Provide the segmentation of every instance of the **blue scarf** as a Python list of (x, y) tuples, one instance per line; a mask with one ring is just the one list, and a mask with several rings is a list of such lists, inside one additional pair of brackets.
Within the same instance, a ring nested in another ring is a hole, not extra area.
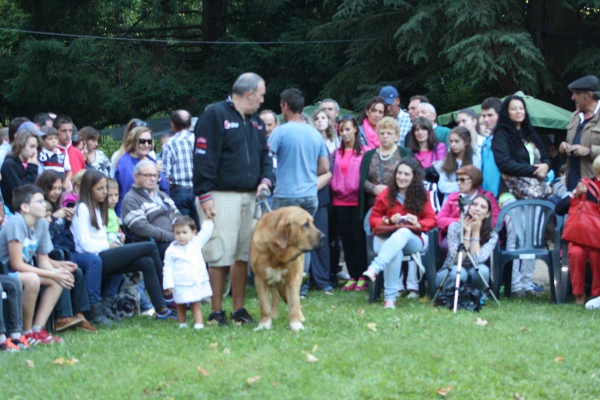
[(403, 196), (399, 193), (398, 193), (396, 198), (399, 203), (403, 206), (404, 206), (405, 200)]

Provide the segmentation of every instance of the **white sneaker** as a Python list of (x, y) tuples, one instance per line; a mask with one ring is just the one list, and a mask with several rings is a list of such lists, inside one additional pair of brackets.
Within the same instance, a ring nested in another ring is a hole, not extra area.
[(396, 308), (395, 301), (389, 300), (385, 300), (383, 304), (383, 308), (386, 309), (394, 309)]
[(407, 299), (418, 299), (420, 297), (418, 293), (419, 292), (414, 291), (410, 291), (408, 295), (407, 294)]
[(600, 297), (596, 297), (596, 298), (590, 300), (585, 304), (585, 308), (588, 309), (600, 309)]
[(377, 274), (375, 272), (370, 266), (362, 275), (366, 277), (372, 282), (374, 282), (376, 279)]

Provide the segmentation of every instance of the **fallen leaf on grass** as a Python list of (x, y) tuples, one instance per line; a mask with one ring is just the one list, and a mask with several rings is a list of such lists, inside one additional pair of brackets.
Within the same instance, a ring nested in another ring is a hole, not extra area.
[(228, 355), (231, 353), (229, 349), (227, 348), (226, 348), (223, 350), (223, 354)]
[(527, 327), (521, 327), (519, 330), (519, 332), (525, 332), (531, 330)]
[(316, 353), (317, 349), (318, 351), (319, 346), (316, 344), (315, 344), (312, 349), (312, 353)]
[(517, 393), (513, 393), (513, 400), (526, 400), (525, 396), (521, 396), (521, 395)]
[(214, 343), (210, 343), (209, 345), (209, 349), (214, 350), (216, 350), (218, 345), (218, 343), (216, 342)]
[(358, 309), (358, 313), (359, 315), (363, 315), (365, 312), (366, 311), (362, 308), (360, 309)]
[(377, 327), (376, 323), (372, 322), (368, 322), (370, 323), (367, 323), (367, 328), (372, 331), (375, 332), (377, 331)]
[(79, 360), (74, 358), (65, 359), (64, 357), (61, 357), (56, 359), (52, 362), (56, 365), (71, 365), (79, 362)]
[(452, 389), (452, 385), (449, 385), (444, 388), (438, 388), (436, 391), (436, 393), (440, 396), (445, 397), (450, 393)]
[(329, 307), (333, 310), (335, 310), (339, 307), (335, 305), (333, 305)]
[(392, 327), (395, 329), (399, 329), (399, 325), (396, 324)]
[(479, 317), (478, 316), (476, 323), (474, 323), (478, 326), (486, 326), (488, 325), (488, 321), (483, 319)]
[(435, 312), (439, 312), (439, 310), (436, 306), (436, 308), (433, 308), (434, 313)]
[(237, 326), (241, 326), (242, 324), (242, 322), (236, 321), (232, 321), (232, 325)]
[(428, 297), (422, 297), (424, 298), (420, 298), (419, 301), (421, 303), (428, 303), (429, 301)]
[(246, 383), (251, 386), (258, 382), (261, 378), (260, 376), (255, 376), (247, 379)]
[(197, 370), (201, 375), (205, 377), (209, 377), (210, 375), (208, 371), (204, 368), (200, 366), (197, 366)]
[(319, 362), (319, 359), (313, 355), (309, 353), (305, 353), (306, 355), (306, 362), (309, 363), (314, 363)]
[(272, 382), (272, 386), (275, 388), (279, 387), (279, 382)]
[(31, 368), (35, 368), (34, 361), (32, 360), (27, 359), (26, 362), (28, 367)]
[(564, 362), (565, 360), (565, 358), (561, 357), (556, 357), (554, 360), (554, 362)]
[(400, 319), (396, 316), (393, 317), (394, 321), (400, 321)]

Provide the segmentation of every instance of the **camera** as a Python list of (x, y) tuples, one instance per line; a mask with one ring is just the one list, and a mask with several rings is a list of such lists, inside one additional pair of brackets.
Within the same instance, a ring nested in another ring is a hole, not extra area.
[(472, 200), (468, 195), (464, 194), (460, 194), (458, 200), (458, 204), (461, 209), (466, 207), (472, 204)]

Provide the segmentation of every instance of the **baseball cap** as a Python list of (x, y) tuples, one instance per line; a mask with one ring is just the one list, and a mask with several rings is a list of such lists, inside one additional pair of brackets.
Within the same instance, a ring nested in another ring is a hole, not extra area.
[(34, 123), (30, 121), (25, 121), (27, 122), (22, 123), (17, 130), (17, 134), (18, 133), (23, 130), (29, 130), (34, 132), (40, 136), (40, 137), (44, 137), (45, 135), (44, 133), (40, 131)]
[(394, 103), (395, 99), (399, 97), (399, 94), (397, 90), (392, 86), (386, 86), (380, 89), (379, 95), (384, 98), (386, 105), (389, 105)]

